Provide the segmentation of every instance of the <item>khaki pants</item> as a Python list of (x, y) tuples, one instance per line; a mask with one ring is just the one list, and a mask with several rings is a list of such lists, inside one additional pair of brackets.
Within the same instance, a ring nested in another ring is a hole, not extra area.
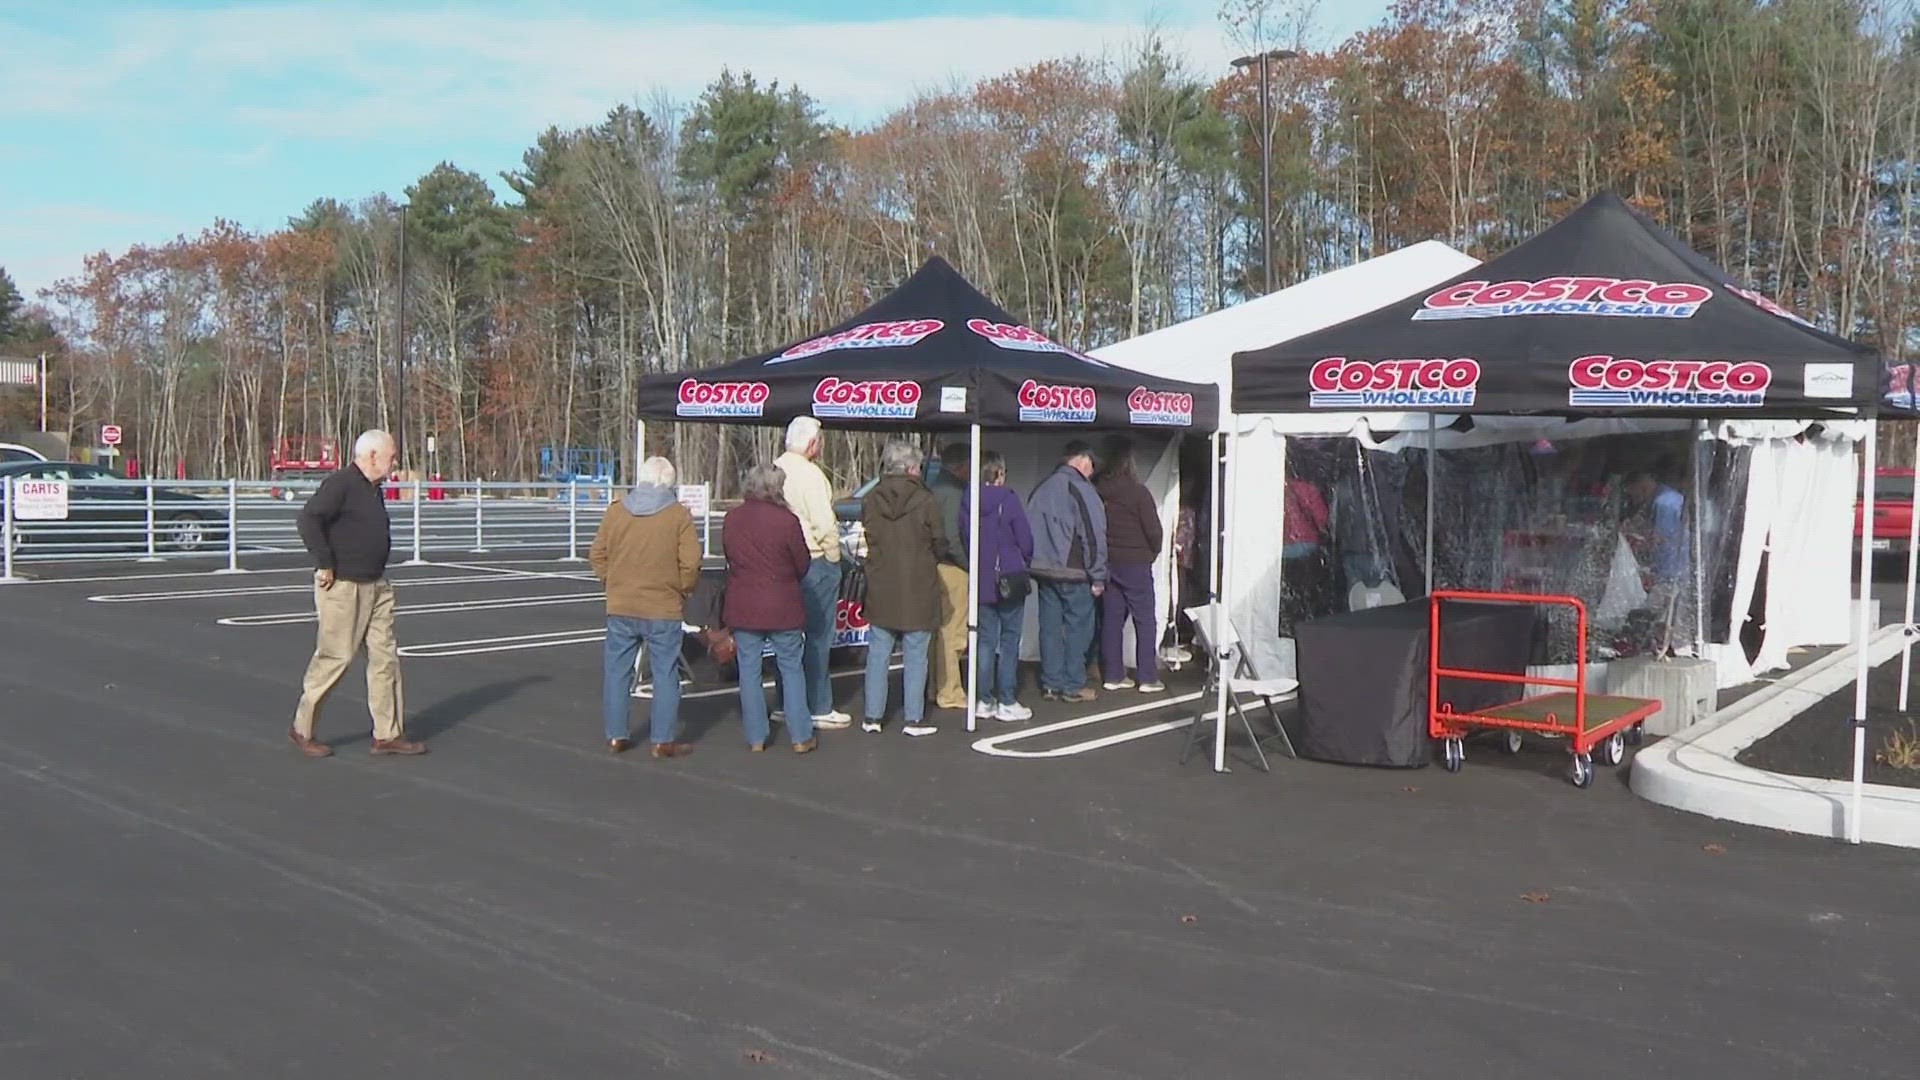
[(314, 588), (318, 620), (317, 645), (303, 680), (303, 691), (296, 710), (293, 729), (303, 737), (313, 738), (317, 716), (326, 696), (340, 680), (363, 645), (367, 654), (367, 690), (375, 740), (401, 738), (404, 709), (399, 661), (393, 628), (395, 597), (393, 586), (385, 580), (369, 583), (337, 580), (329, 590)]
[(941, 708), (965, 708), (966, 689), (961, 672), (961, 657), (967, 648), (968, 576), (964, 568), (941, 562), (937, 567), (942, 590), (942, 621), (937, 631), (933, 647), (934, 656), (933, 685), (936, 705)]

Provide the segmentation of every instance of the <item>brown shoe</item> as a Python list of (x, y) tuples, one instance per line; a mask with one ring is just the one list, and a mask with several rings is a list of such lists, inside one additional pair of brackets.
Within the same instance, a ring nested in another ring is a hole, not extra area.
[(804, 754), (814, 752), (818, 747), (818, 740), (816, 736), (799, 743), (793, 744), (793, 752), (797, 754)]
[(419, 741), (409, 740), (403, 736), (392, 739), (384, 740), (375, 739), (370, 752), (375, 755), (389, 755), (412, 756), (426, 753), (426, 746)]
[(767, 749), (767, 742), (761, 742), (748, 745), (751, 753), (764, 753)]
[(629, 738), (618, 738), (609, 741), (608, 748), (610, 753), (615, 754), (620, 754), (632, 749), (634, 745), (634, 741)]
[(936, 699), (935, 708), (942, 710), (959, 710), (963, 711), (966, 707), (966, 703), (964, 698), (958, 698), (956, 699)]
[(303, 755), (313, 758), (321, 758), (332, 756), (334, 752), (331, 747), (315, 739), (301, 736), (297, 731), (289, 729), (289, 737)]
[(1095, 701), (1098, 697), (1098, 693), (1090, 687), (1083, 687), (1082, 689), (1063, 695), (1061, 701), (1081, 703)]
[(682, 757), (691, 753), (693, 749), (691, 744), (675, 742), (652, 744), (651, 751), (653, 758), (660, 759)]

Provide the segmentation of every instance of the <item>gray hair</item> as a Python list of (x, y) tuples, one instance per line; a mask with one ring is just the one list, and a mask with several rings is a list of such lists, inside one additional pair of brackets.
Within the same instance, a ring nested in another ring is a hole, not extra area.
[(751, 467), (742, 476), (742, 492), (745, 499), (766, 501), (782, 507), (786, 506), (785, 493), (786, 473), (776, 465), (762, 462)]
[(1004, 456), (998, 451), (984, 451), (981, 455), (981, 474), (980, 479), (982, 483), (991, 483), (999, 481), (1005, 477), (1007, 472)]
[(801, 416), (793, 419), (786, 428), (785, 446), (788, 451), (803, 455), (807, 449), (821, 433), (822, 427), (818, 420), (809, 416)]
[(882, 474), (907, 474), (923, 465), (924, 456), (921, 450), (909, 443), (900, 441), (893, 441), (886, 444), (882, 453)]
[(384, 430), (372, 429), (364, 432), (357, 437), (353, 446), (353, 459), (358, 459), (394, 442), (393, 437)]
[(670, 460), (660, 455), (644, 459), (639, 471), (639, 481), (643, 483), (673, 488), (677, 482), (677, 470)]

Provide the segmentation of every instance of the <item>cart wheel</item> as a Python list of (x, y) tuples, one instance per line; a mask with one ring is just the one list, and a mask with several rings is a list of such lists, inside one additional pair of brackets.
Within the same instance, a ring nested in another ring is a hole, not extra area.
[(1464, 749), (1463, 740), (1458, 738), (1447, 738), (1443, 744), (1443, 765), (1448, 772), (1457, 773), (1464, 767)]
[(1584, 789), (1590, 786), (1594, 777), (1594, 772), (1591, 755), (1584, 753), (1577, 753), (1573, 755), (1570, 779), (1576, 788)]
[(1517, 755), (1523, 747), (1523, 736), (1521, 731), (1517, 729), (1510, 729), (1505, 733), (1502, 748), (1507, 755)]
[(1643, 744), (1645, 736), (1644, 721), (1632, 725), (1626, 732), (1626, 741), (1629, 746), (1638, 747)]
[(1603, 764), (1609, 767), (1616, 767), (1624, 760), (1625, 738), (1623, 732), (1615, 731), (1600, 747), (1600, 759)]

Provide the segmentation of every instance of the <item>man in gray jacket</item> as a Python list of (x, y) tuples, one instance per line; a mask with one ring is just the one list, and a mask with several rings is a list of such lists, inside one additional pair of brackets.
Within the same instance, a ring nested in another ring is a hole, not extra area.
[(1093, 642), (1096, 598), (1103, 594), (1109, 572), (1104, 505), (1089, 479), (1097, 466), (1090, 445), (1077, 440), (1067, 445), (1060, 467), (1032, 491), (1027, 509), (1034, 537), (1034, 555), (1029, 569), (1038, 589), (1042, 689), (1045, 700), (1091, 701), (1098, 695), (1087, 684), (1087, 656)]

